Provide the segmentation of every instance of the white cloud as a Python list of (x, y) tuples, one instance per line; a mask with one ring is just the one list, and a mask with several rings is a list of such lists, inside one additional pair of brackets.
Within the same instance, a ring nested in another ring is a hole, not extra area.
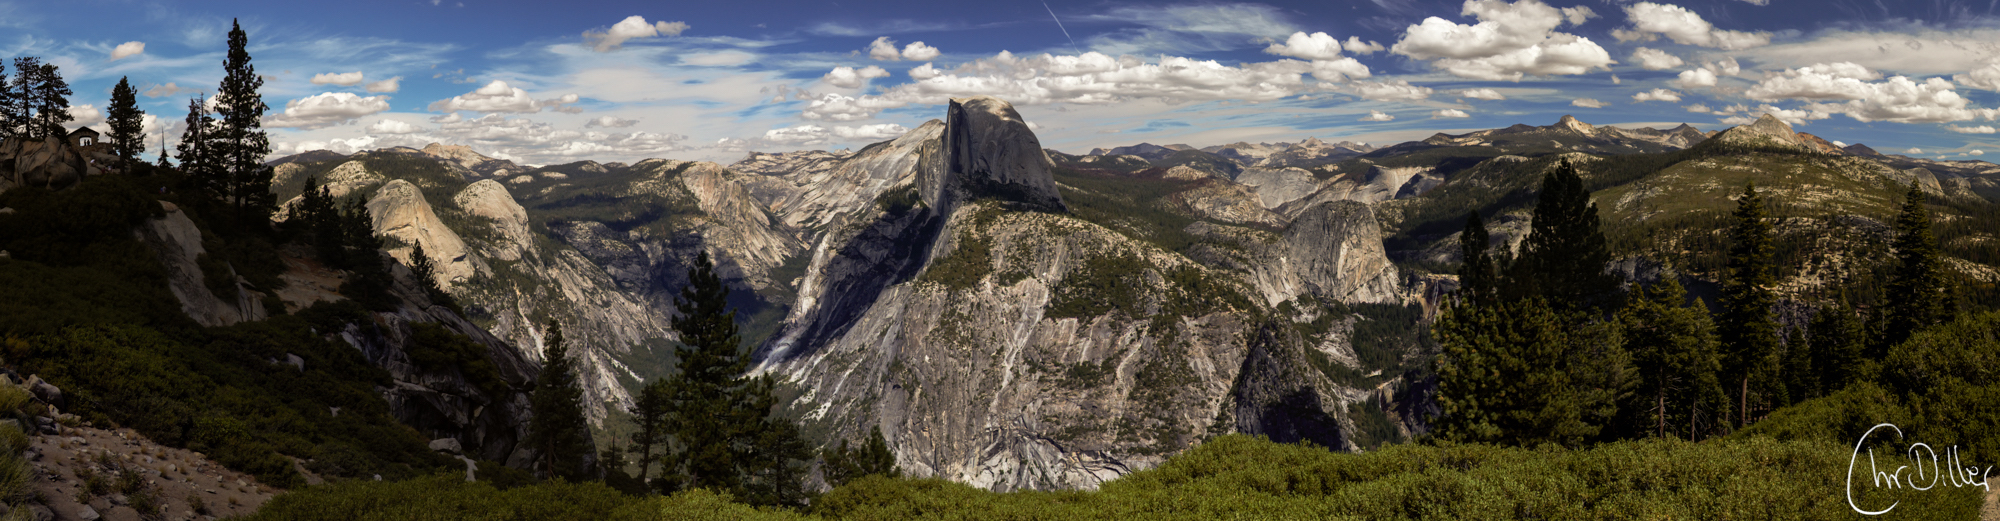
[(401, 75), (384, 80), (368, 83), (364, 88), (371, 93), (394, 93), (400, 90)]
[(383, 96), (361, 97), (347, 92), (329, 92), (288, 101), (284, 112), (264, 118), (263, 125), (267, 127), (313, 129), (349, 123), (358, 118), (389, 110), (388, 98)]
[(1637, 93), (1631, 97), (1637, 102), (1656, 101), (1677, 102), (1681, 101), (1681, 95), (1677, 92), (1665, 89), (1656, 88), (1650, 91)]
[(912, 79), (919, 80), (927, 80), (945, 74), (937, 69), (930, 63), (926, 63), (922, 65), (911, 69), (907, 73)]
[(1949, 126), (1944, 128), (1953, 132), (1965, 134), (1993, 134), (2000, 131), (1993, 126), (1981, 125), (1982, 126), (1971, 127)]
[(344, 86), (351, 86), (359, 84), (364, 81), (364, 76), (362, 72), (356, 71), (357, 72), (339, 73), (323, 73), (317, 74), (309, 81), (313, 84), (330, 84)]
[(586, 122), (585, 128), (601, 127), (608, 128), (621, 128), (633, 126), (639, 122), (637, 120), (629, 119), (625, 119), (607, 115), (592, 119)]
[[(916, 81), (887, 88), (877, 95), (860, 96), (850, 103), (862, 108), (859, 112), (823, 110), (839, 99), (823, 98), (807, 111), (821, 115), (816, 119), (857, 120), (881, 110), (915, 104), (942, 104), (952, 97), (984, 95), (999, 97), (1019, 106), (1055, 103), (1102, 104), (1132, 99), (1158, 99), (1172, 103), (1215, 100), (1270, 101), (1296, 96), (1312, 88), (1302, 77), (1306, 73), (1345, 74), (1362, 72), (1360, 67), (1333, 63), (1317, 69), (1313, 63), (1295, 60), (1249, 63), (1234, 67), (1211, 61), (1164, 55), (1154, 64), (1132, 56), (1113, 57), (1093, 51), (1079, 55), (1042, 55), (1023, 57), (1004, 51), (993, 56), (965, 63), (947, 72), (929, 66), (912, 69), (913, 76), (924, 76)], [(1402, 84), (1391, 88), (1428, 95), (1430, 89)], [(851, 114), (842, 119), (826, 116), (835, 112)], [(854, 71), (855, 85), (859, 86), (860, 72)], [(826, 80), (842, 75), (838, 68)]]
[(886, 70), (878, 66), (870, 66), (857, 70), (852, 67), (842, 66), (834, 69), (822, 77), (822, 81), (830, 85), (841, 88), (860, 88), (868, 79), (886, 77), (890, 75)]
[(1983, 156), (1984, 153), (1983, 150), (1975, 149), (1970, 151), (1966, 153), (1971, 156)]
[(1432, 118), (1470, 118), (1469, 114), (1461, 110), (1453, 109), (1441, 109), (1432, 112), (1431, 114)]
[(1767, 104), (1752, 109), (1741, 105), (1733, 105), (1720, 112), (1729, 113), (1745, 112), (1748, 114), (1726, 118), (1721, 121), (1726, 124), (1737, 125), (1749, 124), (1756, 121), (1758, 116), (1767, 114), (1787, 123), (1796, 126), (1805, 125), (1812, 121), (1827, 119), (1833, 114), (1827, 112), (1810, 108), (1798, 109), (1783, 109)]
[(1263, 49), (1265, 53), (1311, 60), (1333, 60), (1341, 58), (1342, 47), (1339, 40), (1322, 31), (1310, 34), (1300, 31), (1290, 35), (1284, 43), (1274, 43)]
[(67, 111), (72, 119), (66, 126), (72, 128), (95, 125), (106, 121), (105, 113), (91, 105), (86, 104), (67, 107)]
[(1711, 108), (1704, 104), (1693, 104), (1683, 107), (1686, 111), (1694, 113), (1712, 113), (1713, 111)]
[(909, 130), (897, 124), (876, 124), (856, 126), (841, 126), (825, 127), (818, 125), (809, 124), (792, 127), (768, 130), (760, 140), (769, 144), (796, 146), (819, 146), (839, 142), (872, 142), (893, 139), (905, 133)]
[(872, 118), (874, 114), (884, 109), (902, 106), (902, 104), (888, 101), (872, 96), (864, 96), (859, 98), (847, 96), (836, 93), (828, 93), (817, 99), (813, 100), (801, 114), (802, 118), (812, 120), (852, 121)]
[(1678, 79), (1668, 82), (1684, 89), (1690, 89), (1702, 87), (1712, 87), (1716, 85), (1718, 79), (1715, 73), (1705, 68), (1682, 71), (1678, 76)]
[(1385, 82), (1356, 82), (1346, 91), (1364, 99), (1376, 101), (1414, 101), (1426, 99), (1435, 91), (1431, 88), (1412, 85), (1402, 80)]
[(388, 134), (393, 135), (412, 134), (422, 132), (426, 129), (418, 125), (395, 119), (382, 119), (366, 127), (366, 133), (371, 134)]
[(1402, 39), (1391, 48), (1391, 52), (1431, 62), (1432, 66), (1458, 76), (1477, 79), (1517, 81), (1527, 74), (1544, 76), (1580, 74), (1615, 63), (1604, 49), (1587, 38), (1553, 30), (1566, 22), (1574, 26), (1595, 15), (1588, 7), (1554, 8), (1536, 0), (1523, 0), (1510, 4), (1502, 0), (1466, 0), (1461, 15), (1477, 17), (1481, 21), (1474, 25), (1457, 24), (1437, 17), (1426, 18), (1421, 24), (1408, 26)]
[(1809, 106), (1810, 110), (1829, 113), (1844, 113), (1861, 122), (1884, 121), (1904, 123), (1938, 123), (1978, 119), (1993, 120), (2000, 111), (1973, 107), (1967, 99), (1957, 94), (1952, 83), (1942, 78), (1930, 78), (1920, 82), (1904, 76), (1895, 76), (1879, 82), (1871, 81), (1882, 77), (1878, 72), (1853, 63), (1820, 64), (1773, 73), (1744, 93), (1745, 97), (1761, 101), (1797, 100), (1820, 101)]
[(1645, 47), (1638, 47), (1633, 53), (1631, 58), (1639, 63), (1645, 70), (1665, 70), (1679, 67), (1686, 63), (1680, 58), (1662, 50)]
[(144, 53), (145, 49), (145, 43), (137, 41), (130, 41), (121, 44), (115, 47), (110, 54), (110, 61), (117, 61), (124, 58)]
[(1602, 108), (1609, 105), (1599, 100), (1588, 98), (1579, 98), (1572, 101), (1573, 106), (1588, 108)]
[(1907, 154), (1921, 154), (1923, 153), (1921, 149), (1916, 147), (1912, 147), (1903, 151)]
[(1987, 90), (2000, 91), (2000, 59), (1962, 74), (1954, 75), (1951, 79), (1957, 83), (1969, 87)]
[(451, 112), (460, 111), (533, 113), (540, 111), (541, 107), (525, 90), (512, 87), (503, 81), (496, 80), (469, 93), (432, 103), (427, 109), (434, 112)]
[(902, 58), (913, 61), (926, 61), (934, 59), (941, 55), (941, 51), (934, 47), (928, 45), (921, 41), (917, 41), (905, 46), (901, 54)]
[(1340, 58), (1335, 60), (1316, 60), (1312, 62), (1310, 71), (1317, 79), (1327, 82), (1344, 82), (1350, 79), (1361, 79), (1371, 77), (1371, 71), (1363, 64), (1352, 58)]
[(895, 42), (887, 36), (882, 36), (874, 40), (867, 49), (870, 59), (886, 61), (896, 61), (901, 59), (901, 55), (896, 46)]
[(1368, 55), (1385, 50), (1384, 46), (1374, 41), (1363, 41), (1355, 36), (1350, 36), (1344, 46), (1345, 50), (1352, 53), (1364, 55)]
[(1460, 91), (1459, 95), (1468, 98), (1487, 100), (1505, 100), (1506, 97), (1494, 89), (1488, 88), (1476, 88)]
[(1359, 121), (1370, 122), (1385, 122), (1394, 120), (1395, 117), (1380, 111), (1371, 110), (1368, 116), (1359, 119)]
[(1625, 8), (1632, 29), (1618, 29), (1611, 32), (1619, 41), (1652, 41), (1662, 34), (1677, 43), (1730, 50), (1741, 50), (1769, 44), (1772, 34), (1767, 32), (1746, 32), (1717, 29), (1698, 14), (1676, 5), (1639, 2)]
[(666, 22), (648, 23), (642, 16), (632, 15), (615, 24), (605, 31), (586, 31), (582, 34), (586, 41), (592, 44), (596, 52), (607, 52), (618, 49), (628, 40), (666, 36), (678, 36), (691, 26), (683, 22)]
[(685, 149), (681, 144), (687, 137), (674, 134), (658, 134), (649, 132), (617, 133), (563, 129), (522, 117), (506, 117), (500, 114), (492, 114), (470, 119), (452, 114), (431, 119), (440, 124), (434, 135), (423, 136), (426, 140), (463, 143), (494, 157), (506, 157), (533, 164), (565, 162), (588, 158), (601, 160), (608, 157), (657, 157), (668, 152)]

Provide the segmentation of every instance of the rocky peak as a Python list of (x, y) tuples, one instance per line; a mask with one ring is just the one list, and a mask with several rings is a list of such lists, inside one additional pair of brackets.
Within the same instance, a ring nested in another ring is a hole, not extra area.
[(1582, 135), (1591, 136), (1596, 134), (1596, 130), (1594, 126), (1580, 121), (1570, 115), (1564, 115), (1560, 119), (1553, 127), (1559, 130), (1568, 130)]
[(1066, 209), (1050, 172), (1054, 164), (1026, 123), (1009, 103), (992, 97), (953, 98), (948, 107), (942, 145), (942, 165), (926, 165), (917, 178), (917, 186), (926, 203), (947, 215), (956, 202), (978, 197), (991, 197), (1033, 204), (1054, 209)]
[(1716, 135), (1711, 139), (1724, 143), (1748, 145), (1777, 146), (1812, 150), (1816, 148), (1807, 145), (1790, 125), (1767, 113), (1753, 123), (1730, 128)]
[(445, 145), (438, 143), (430, 143), (420, 151), (437, 157), (454, 161), (468, 168), (492, 159), (479, 153), (464, 145)]

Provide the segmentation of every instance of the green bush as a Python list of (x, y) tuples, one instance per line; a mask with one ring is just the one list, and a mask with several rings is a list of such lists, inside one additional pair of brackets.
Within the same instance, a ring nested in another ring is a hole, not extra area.
[(462, 473), (448, 472), (399, 482), (391, 481), (354, 480), (299, 490), (273, 498), (255, 514), (242, 518), (246, 520), (329, 521), (359, 521), (423, 519), (429, 520), (544, 519), (607, 519), (618, 508), (632, 502), (630, 498), (600, 483), (591, 482), (574, 484), (559, 481), (502, 491), (485, 482), (465, 483)]

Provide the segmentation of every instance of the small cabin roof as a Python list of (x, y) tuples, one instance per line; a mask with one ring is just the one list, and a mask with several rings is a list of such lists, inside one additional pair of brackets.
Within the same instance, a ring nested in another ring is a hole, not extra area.
[(87, 126), (80, 127), (68, 133), (67, 136), (73, 138), (80, 136), (100, 136), (99, 132)]

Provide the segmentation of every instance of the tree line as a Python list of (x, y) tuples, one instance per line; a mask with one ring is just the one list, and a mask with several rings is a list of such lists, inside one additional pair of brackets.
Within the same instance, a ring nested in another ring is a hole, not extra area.
[[(6, 63), (0, 63), (0, 139), (41, 140), (66, 136), (65, 124), (74, 121), (68, 98), (73, 92), (56, 64), (43, 62), (39, 57), (25, 56), (12, 59), (13, 71), (10, 79)], [(144, 112), (136, 107), (136, 92), (125, 77), (114, 88), (108, 111), (108, 140), (116, 154), (129, 165), (144, 151), (143, 120)]]
[(1864, 313), (1845, 298), (1820, 310), (1805, 328), (1786, 336), (1774, 314), (1777, 303), (1772, 224), (1763, 195), (1750, 183), (1736, 199), (1717, 314), (1700, 298), (1691, 298), (1672, 272), (1649, 285), (1633, 283), (1628, 291), (1620, 277), (1607, 271), (1611, 260), (1595, 207), (1573, 165), (1565, 161), (1544, 175), (1529, 233), (1514, 256), (1508, 248), (1494, 249), (1479, 212), (1470, 213), (1460, 237), (1460, 286), (1432, 329), (1443, 350), (1435, 361), (1439, 380), (1438, 400), (1442, 410), (1433, 433), (1439, 439), (1530, 446), (1548, 442), (1568, 446), (1652, 436), (1697, 440), (1732, 432), (1757, 421), (1757, 413), (1840, 391), (1850, 384), (1879, 379), (1879, 363), (1893, 347), (1925, 328), (1952, 320), (1955, 310), (1921, 188), (1911, 184), (1895, 224), (1895, 272), (1886, 304)]

